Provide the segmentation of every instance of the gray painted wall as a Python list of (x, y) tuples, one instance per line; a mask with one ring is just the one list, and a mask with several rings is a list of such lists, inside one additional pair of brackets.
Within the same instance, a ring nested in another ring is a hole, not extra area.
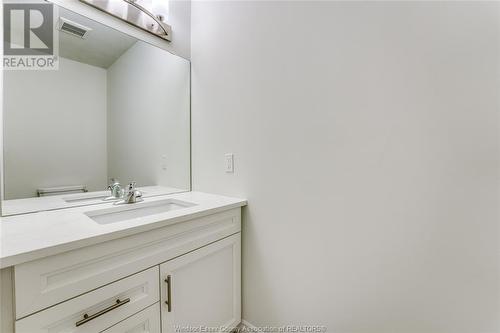
[[(197, 190), (249, 198), (243, 221), (243, 318), (255, 325), (311, 324), (326, 325), (331, 333), (401, 333), (499, 333), (499, 117), (499, 3), (488, 2), (197, 2), (192, 3), (193, 119), (193, 187)], [(235, 153), (235, 174), (224, 173), (224, 155), (227, 151)]]

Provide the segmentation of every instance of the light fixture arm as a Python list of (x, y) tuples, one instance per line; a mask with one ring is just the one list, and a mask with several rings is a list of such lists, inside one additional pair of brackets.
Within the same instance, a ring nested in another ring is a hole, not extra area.
[[(131, 6), (135, 8), (145, 14), (153, 20), (159, 26), (159, 30), (155, 31), (151, 28), (141, 23), (131, 21), (123, 17), (123, 13), (115, 12), (111, 11), (104, 5), (100, 2), (96, 0), (78, 0), (84, 3), (115, 17), (123, 21), (133, 25), (145, 31), (163, 39), (168, 41), (172, 41), (172, 30), (171, 26), (166, 23), (162, 22), (163, 20), (162, 16), (153, 14), (147, 9), (140, 5), (136, 1), (138, 0), (122, 0), (126, 4)], [(154, 27), (154, 23), (152, 26)]]
[(148, 10), (142, 6), (136, 3), (136, 0), (123, 0), (123, 1), (132, 6), (136, 8), (144, 13), (154, 20), (163, 31), (166, 37), (170, 38), (171, 31), (170, 27), (165, 24), (156, 16)]

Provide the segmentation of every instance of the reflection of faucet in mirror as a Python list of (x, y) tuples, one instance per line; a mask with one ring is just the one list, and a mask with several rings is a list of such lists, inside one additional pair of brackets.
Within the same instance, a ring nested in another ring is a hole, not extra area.
[(107, 186), (109, 187), (107, 189), (111, 191), (111, 196), (104, 199), (105, 200), (113, 200), (122, 198), (124, 194), (124, 190), (122, 189), (121, 185), (117, 179), (111, 178), (111, 184)]
[(136, 190), (136, 182), (132, 181), (127, 187), (127, 193), (125, 193), (123, 200), (118, 203), (123, 203), (128, 204), (143, 201), (142, 197), (142, 193), (143, 192)]

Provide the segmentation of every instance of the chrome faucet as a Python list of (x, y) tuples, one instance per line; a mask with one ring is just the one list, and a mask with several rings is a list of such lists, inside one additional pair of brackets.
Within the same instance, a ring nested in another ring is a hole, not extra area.
[(104, 199), (105, 200), (110, 200), (119, 199), (123, 197), (124, 193), (124, 191), (121, 185), (117, 179), (111, 178), (111, 184), (106, 188), (111, 191), (111, 196)]
[(128, 204), (132, 203), (135, 203), (143, 200), (142, 197), (142, 192), (137, 190), (136, 189), (136, 182), (132, 182), (128, 185), (127, 189), (127, 193), (124, 195), (123, 202), (124, 203)]

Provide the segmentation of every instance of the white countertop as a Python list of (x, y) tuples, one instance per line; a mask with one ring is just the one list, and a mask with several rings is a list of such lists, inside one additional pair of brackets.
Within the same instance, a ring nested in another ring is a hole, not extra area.
[(143, 202), (131, 204), (138, 206), (145, 203), (171, 198), (195, 204), (196, 205), (162, 213), (106, 224), (99, 224), (86, 215), (86, 212), (115, 207), (113, 203), (102, 203), (97, 205), (78, 207), (5, 217), (1, 218), (0, 225), (0, 268), (7, 267), (48, 256), (122, 237), (177, 223), (195, 218), (246, 205), (246, 200), (198, 192), (186, 192), (145, 198)]
[[(91, 198), (100, 196), (105, 197), (110, 195), (110, 190), (106, 191), (97, 191), (82, 193), (65, 194), (59, 195), (7, 200), (2, 200), (2, 215), (7, 216), (30, 213), (65, 208), (108, 203), (101, 198), (97, 198), (92, 200), (80, 200), (86, 198)], [(161, 195), (184, 192), (187, 190), (170, 187), (160, 186), (144, 186), (136, 188), (143, 192), (143, 198)], [(76, 201), (70, 201), (76, 199)]]

